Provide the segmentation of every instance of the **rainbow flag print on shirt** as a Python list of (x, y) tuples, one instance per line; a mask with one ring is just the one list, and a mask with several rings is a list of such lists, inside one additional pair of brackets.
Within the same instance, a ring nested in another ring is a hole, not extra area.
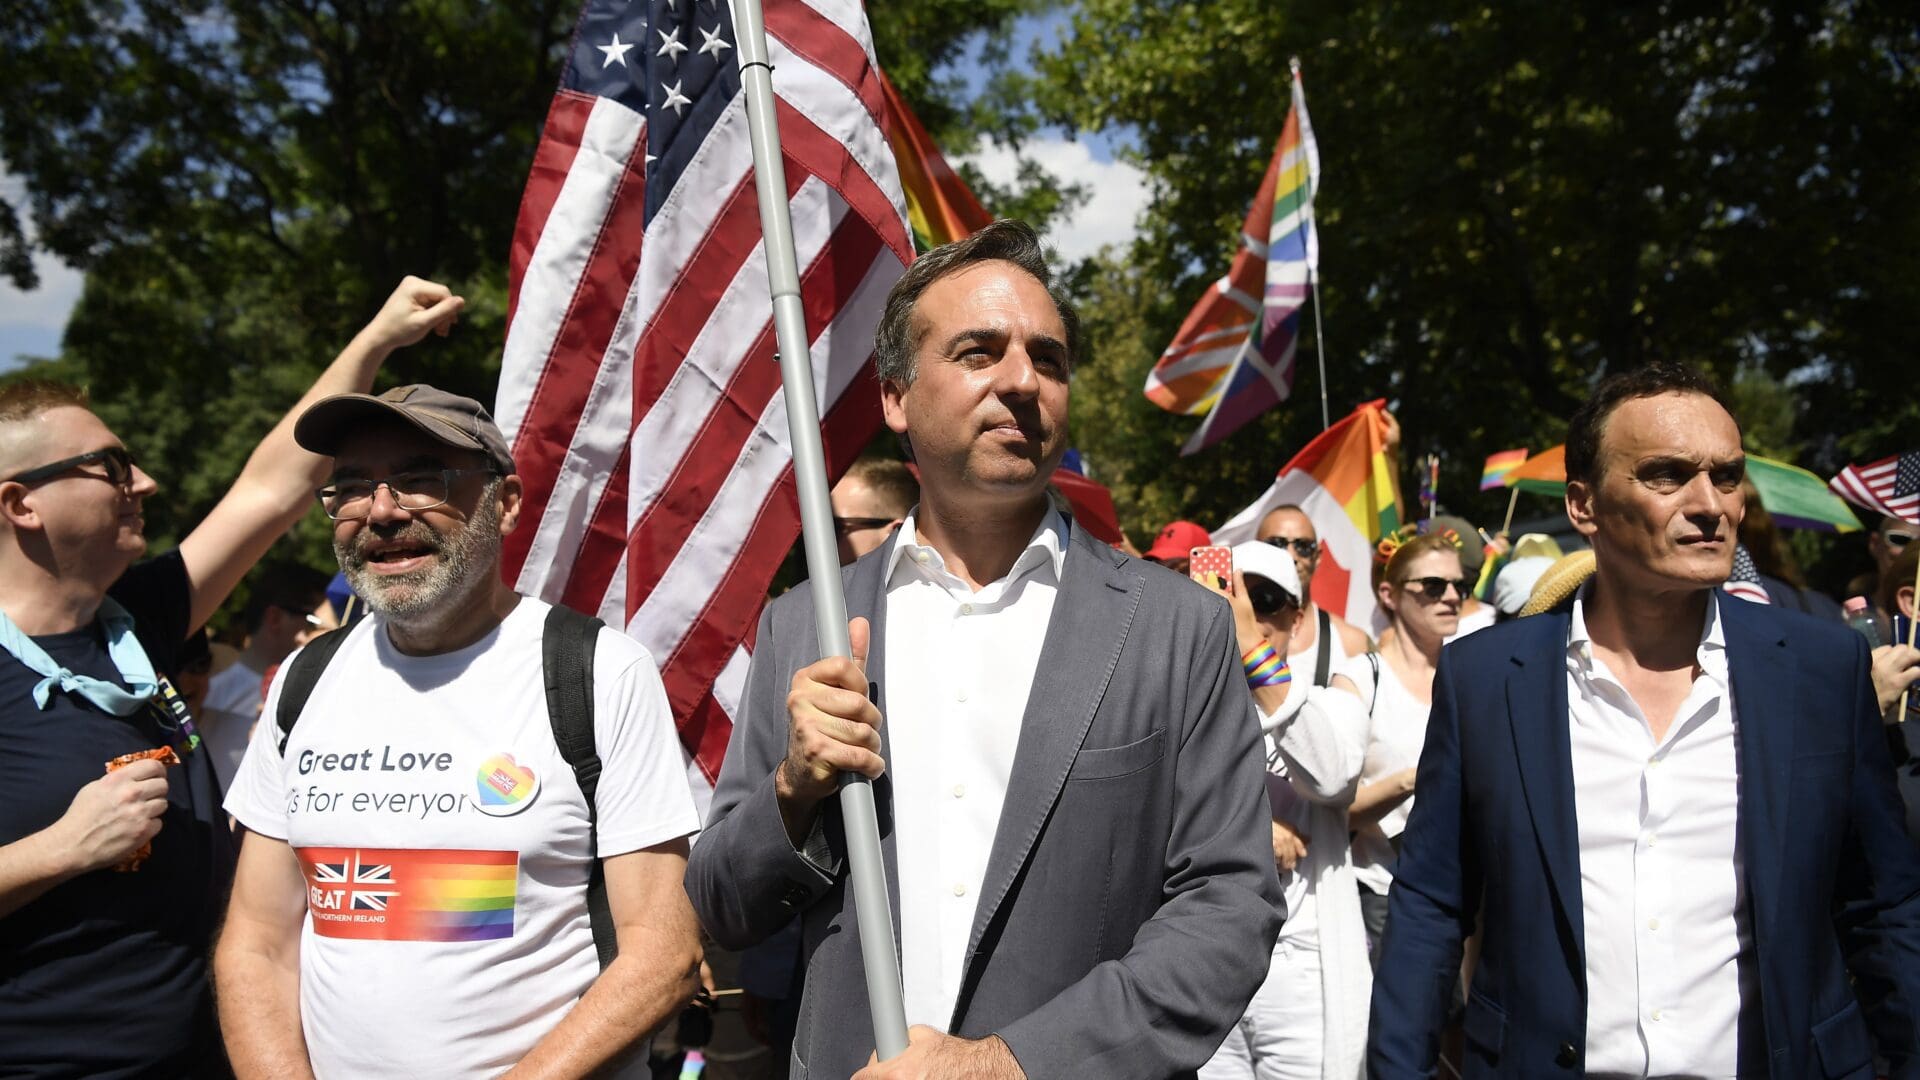
[(507, 938), (513, 935), (518, 873), (518, 852), (447, 849), (406, 850), (350, 848), (300, 848), (298, 854), (308, 886), (308, 905), (316, 935), (347, 939), (455, 942)]

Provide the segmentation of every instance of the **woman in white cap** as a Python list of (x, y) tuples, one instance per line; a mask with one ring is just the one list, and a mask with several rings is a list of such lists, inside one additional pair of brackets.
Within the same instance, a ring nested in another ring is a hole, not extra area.
[[(1364, 760), (1369, 728), (1357, 687), (1344, 675), (1334, 675), (1329, 687), (1311, 687), (1305, 677), (1295, 680), (1286, 662), (1290, 637), (1301, 613), (1301, 589), (1294, 561), (1286, 551), (1258, 541), (1234, 547), (1235, 583), (1228, 595), (1248, 684), (1265, 733), (1269, 794), (1273, 806), (1275, 855), (1285, 896), (1286, 922), (1274, 948), (1268, 976), (1243, 1017), (1199, 1074), (1205, 1080), (1356, 1080), (1363, 1072), (1371, 975), (1349, 855), (1347, 813)], [(1221, 581), (1202, 582), (1220, 592)]]

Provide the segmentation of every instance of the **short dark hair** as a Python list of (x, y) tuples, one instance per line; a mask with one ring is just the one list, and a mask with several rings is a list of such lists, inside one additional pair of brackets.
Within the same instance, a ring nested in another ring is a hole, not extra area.
[(91, 408), (89, 398), (85, 388), (68, 384), (38, 379), (22, 379), (0, 387), (0, 422), (13, 422), (30, 420), (53, 408), (66, 407)]
[(304, 565), (275, 563), (259, 568), (256, 579), (251, 585), (244, 611), (244, 624), (249, 633), (259, 629), (267, 611), (273, 608), (299, 613), (313, 612), (325, 599), (329, 576)]
[(910, 385), (915, 377), (915, 353), (921, 336), (913, 324), (913, 311), (921, 294), (935, 282), (972, 265), (990, 261), (1011, 262), (1035, 278), (1050, 295), (1066, 330), (1069, 371), (1081, 359), (1082, 333), (1076, 310), (1052, 273), (1037, 234), (1029, 224), (1012, 219), (996, 221), (965, 238), (935, 248), (919, 256), (889, 291), (875, 341), (875, 373), (881, 381)]
[(1666, 361), (1656, 361), (1643, 366), (1612, 374), (1604, 378), (1571, 418), (1565, 446), (1566, 479), (1590, 484), (1596, 480), (1600, 443), (1606, 420), (1625, 401), (1673, 393), (1704, 395), (1727, 409), (1727, 402), (1717, 385), (1704, 373), (1687, 365)]
[(883, 500), (891, 512), (903, 518), (919, 501), (919, 484), (905, 464), (895, 459), (873, 455), (860, 457), (849, 468), (846, 475), (864, 484)]

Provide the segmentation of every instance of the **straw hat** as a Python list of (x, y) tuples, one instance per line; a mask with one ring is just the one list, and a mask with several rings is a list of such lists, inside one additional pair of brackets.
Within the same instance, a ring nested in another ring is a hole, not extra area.
[(1553, 609), (1570, 598), (1595, 571), (1595, 556), (1591, 550), (1581, 550), (1563, 556), (1544, 572), (1536, 583), (1528, 600), (1518, 613), (1522, 616), (1541, 614)]

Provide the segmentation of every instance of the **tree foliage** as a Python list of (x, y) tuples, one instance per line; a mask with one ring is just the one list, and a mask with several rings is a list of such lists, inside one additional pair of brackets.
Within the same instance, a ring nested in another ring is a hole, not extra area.
[(1314, 342), (1305, 334), (1295, 399), (1216, 449), (1176, 462), (1173, 451), (1195, 423), (1127, 399), (1200, 291), (1223, 271), (1288, 107), (1287, 57), (1299, 55), (1325, 171), (1318, 199), (1330, 397), (1336, 417), (1367, 398), (1389, 396), (1406, 426), (1408, 461), (1431, 449), (1446, 455), (1442, 499), (1487, 519), (1505, 508), (1472, 492), (1485, 452), (1560, 442), (1566, 418), (1599, 374), (1662, 356), (1765, 379), (1792, 392), (1790, 439), (1816, 469), (1920, 442), (1920, 403), (1912, 392), (1920, 287), (1913, 261), (1920, 230), (1913, 180), (1920, 158), (1906, 119), (1920, 109), (1920, 33), (1907, 10), (1880, 4), (1479, 5), (1436, 0), (1358, 5), (1320, 0), (1082, 0), (1067, 34), (1003, 100), (1030, 100), (1045, 116), (1089, 130), (1130, 127), (1155, 194), (1132, 252), (1094, 277), (1092, 329), (1108, 372), (1089, 374), (1079, 441), (1120, 479), (1131, 527), (1152, 527), (1177, 508), (1212, 521), (1245, 503), (1320, 424)]

